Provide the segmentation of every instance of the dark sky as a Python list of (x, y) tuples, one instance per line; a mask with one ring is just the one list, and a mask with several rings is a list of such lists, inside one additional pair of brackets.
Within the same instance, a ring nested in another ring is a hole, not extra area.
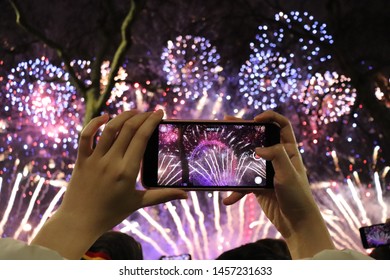
[[(382, 131), (387, 131), (390, 115), (388, 108), (378, 103), (373, 97), (373, 88), (378, 85), (378, 76), (388, 84), (383, 86), (383, 90), (389, 96), (388, 78), (390, 71), (390, 15), (390, 1), (382, 0), (371, 1), (335, 0), (266, 1), (244, 0), (229, 1), (201, 0), (186, 1), (174, 0), (166, 1), (148, 0), (142, 2), (142, 9), (138, 12), (128, 35), (131, 44), (126, 54), (127, 70), (132, 80), (156, 80), (160, 78), (161, 51), (167, 40), (173, 40), (176, 36), (189, 34), (208, 38), (221, 55), (221, 62), (228, 77), (235, 77), (240, 67), (248, 57), (250, 51), (249, 44), (258, 32), (257, 27), (265, 24), (276, 29), (285, 27), (274, 21), (274, 14), (280, 11), (287, 13), (293, 10), (302, 12), (307, 11), (314, 16), (314, 20), (327, 23), (327, 30), (333, 36), (334, 44), (325, 44), (306, 32), (302, 26), (290, 30), (290, 36), (307, 40), (315, 39), (321, 48), (332, 55), (332, 60), (321, 71), (332, 69), (351, 77), (355, 87), (359, 89), (359, 99), (374, 117), (377, 123), (382, 123)], [(120, 26), (129, 8), (130, 1), (124, 0), (106, 1), (100, 0), (94, 1), (90, 0), (68, 1), (33, 0), (29, 1), (17, 1), (26, 21), (47, 38), (58, 44), (73, 58), (92, 59), (103, 52), (105, 58), (111, 59), (120, 39)], [(2, 71), (15, 66), (18, 61), (24, 61), (28, 58), (44, 55), (49, 57), (53, 63), (58, 59), (56, 52), (44, 45), (36, 37), (29, 35), (15, 25), (15, 16), (8, 0), (0, 0), (0, 56), (3, 61)], [(281, 47), (281, 51), (289, 52), (297, 46), (291, 45)], [(382, 139), (390, 139), (390, 133)]]
[[(363, 53), (378, 56), (372, 59), (384, 60), (383, 56), (390, 47), (388, 26), (390, 5), (389, 1), (316, 0), (280, 1), (266, 1), (244, 0), (230, 1), (202, 0), (184, 1), (174, 0), (166, 1), (148, 0), (143, 2), (143, 9), (137, 16), (131, 31), (133, 44), (128, 53), (128, 58), (133, 61), (146, 58), (154, 60), (168, 39), (173, 39), (178, 35), (188, 34), (204, 36), (214, 43), (225, 60), (231, 62), (233, 67), (241, 64), (249, 50), (248, 46), (257, 32), (257, 26), (261, 24), (272, 24), (274, 14), (278, 11), (309, 11), (317, 20), (327, 22), (329, 30), (338, 40), (340, 51), (344, 53), (347, 48), (355, 56), (359, 56)], [(18, 1), (26, 19), (33, 26), (42, 32), (49, 38), (63, 46), (73, 56), (93, 57), (101, 44), (105, 35), (111, 42), (111, 55), (118, 41), (120, 24), (128, 9), (130, 1), (125, 0), (107, 1), (82, 0), (78, 1), (61, 1), (38, 0), (34, 1)], [(37, 38), (29, 36), (15, 25), (15, 16), (7, 0), (0, 0), (0, 16), (2, 20), (0, 24), (0, 51), (3, 57), (11, 62), (18, 54), (22, 56), (45, 52), (54, 58), (55, 54), (36, 43), (31, 46), (30, 42), (37, 42)], [(113, 3), (107, 6), (107, 2)]]

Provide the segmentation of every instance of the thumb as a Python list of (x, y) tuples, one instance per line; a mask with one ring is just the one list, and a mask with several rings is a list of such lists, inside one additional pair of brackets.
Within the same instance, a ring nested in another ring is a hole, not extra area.
[(275, 177), (282, 176), (286, 178), (289, 178), (289, 176), (293, 176), (295, 173), (295, 169), (283, 145), (281, 144), (277, 144), (269, 147), (260, 148), (256, 148), (256, 154), (266, 160), (271, 161), (275, 172)]
[(237, 120), (241, 120), (243, 119), (234, 116), (228, 115), (224, 115), (224, 120), (229, 120), (230, 121)]
[(250, 192), (238, 192), (234, 191), (236, 192), (232, 192), (229, 196), (224, 198), (223, 200), (223, 204), (226, 205), (231, 205), (235, 203), (245, 196), (245, 195), (249, 193)]
[(185, 191), (178, 189), (168, 188), (166, 189), (161, 189), (151, 190), (141, 191), (143, 196), (142, 200), (141, 207), (145, 207), (154, 205), (167, 202), (172, 200), (181, 199), (187, 199), (188, 197), (187, 193)]

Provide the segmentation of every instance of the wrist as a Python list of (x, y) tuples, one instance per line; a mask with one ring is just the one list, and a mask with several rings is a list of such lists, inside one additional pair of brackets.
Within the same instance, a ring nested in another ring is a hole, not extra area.
[(291, 255), (293, 259), (298, 259), (311, 258), (316, 254), (324, 250), (329, 249), (335, 249), (335, 247), (325, 223), (320, 213), (319, 212), (313, 214), (308, 217), (304, 218), (293, 226), (285, 240), (288, 245)]
[(57, 252), (67, 259), (80, 259), (82, 256), (102, 233), (101, 230), (87, 227), (88, 223), (83, 223), (79, 218), (81, 217), (72, 217), (72, 214), (68, 214), (59, 209), (45, 224), (31, 243), (32, 244), (39, 245), (48, 248)]

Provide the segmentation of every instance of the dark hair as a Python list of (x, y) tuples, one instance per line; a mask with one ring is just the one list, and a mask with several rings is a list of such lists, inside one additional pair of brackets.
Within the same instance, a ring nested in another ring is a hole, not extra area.
[(236, 248), (226, 251), (216, 258), (218, 260), (291, 260), (291, 256), (286, 243), (282, 240), (278, 239), (272, 239), (268, 238), (266, 239), (262, 239), (255, 242), (246, 244)]
[(380, 246), (382, 247), (378, 247), (372, 250), (369, 256), (377, 260), (390, 260), (390, 246)]
[(89, 249), (87, 253), (101, 253), (107, 257), (112, 260), (143, 260), (143, 255), (142, 248), (141, 244), (132, 237), (124, 233), (120, 232), (112, 231), (108, 231), (98, 238), (95, 242)]

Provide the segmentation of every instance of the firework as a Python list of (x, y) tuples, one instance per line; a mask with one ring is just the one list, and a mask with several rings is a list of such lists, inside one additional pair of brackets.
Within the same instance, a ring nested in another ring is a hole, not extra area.
[[(188, 35), (186, 36), (178, 36), (175, 41), (168, 41), (167, 45), (162, 52), (161, 58), (164, 64), (163, 71), (167, 73), (166, 77), (168, 86), (171, 89), (166, 93), (168, 103), (172, 107), (172, 115), (178, 117), (183, 117), (190, 112), (194, 115), (203, 110), (206, 102), (215, 98), (215, 87), (218, 85), (220, 77), (219, 73), (224, 69), (218, 65), (220, 57), (215, 47), (211, 45), (210, 41), (202, 37)], [(216, 108), (211, 110), (216, 113)], [(218, 101), (218, 97), (214, 100)]]
[(222, 125), (223, 126), (191, 125), (177, 126), (173, 124), (160, 125), (159, 150), (159, 158), (158, 181), (159, 185), (164, 185), (171, 184), (179, 186), (249, 186), (255, 183), (260, 185), (264, 182), (265, 176), (265, 161), (261, 159), (257, 159), (255, 155), (254, 148), (264, 145), (264, 126), (252, 126), (236, 125), (232, 126)]
[(350, 83), (350, 79), (342, 75), (336, 73), (327, 72), (323, 75), (317, 73), (309, 80), (305, 90), (298, 94), (297, 98), (304, 108), (303, 113), (311, 116), (311, 121), (320, 125), (338, 121), (341, 116), (348, 115), (351, 111), (351, 109), (354, 105), (356, 97), (356, 90), (351, 87)]
[[(363, 251), (358, 235), (358, 227), (382, 221), (389, 216), (388, 201), (388, 168), (380, 155), (380, 149), (375, 149), (371, 161), (351, 144), (360, 143), (355, 131), (364, 116), (358, 111), (353, 113), (353, 121), (341, 125), (353, 128), (342, 135), (343, 139), (337, 147), (335, 133), (328, 130), (347, 114), (355, 101), (355, 91), (349, 84), (349, 79), (341, 74), (325, 71), (320, 74), (313, 69), (332, 58), (313, 41), (300, 38), (295, 35), (289, 36), (289, 30), (298, 26), (321, 42), (332, 44), (334, 39), (327, 33), (326, 25), (318, 23), (310, 14), (293, 12), (289, 14), (279, 13), (274, 17), (279, 26), (261, 26), (257, 37), (250, 46), (251, 54), (240, 70), (238, 92), (227, 96), (224, 90), (224, 77), (219, 54), (206, 38), (191, 36), (180, 36), (168, 43), (161, 56), (163, 70), (166, 74), (167, 87), (154, 91), (150, 81), (128, 83), (125, 68), (120, 68), (112, 96), (107, 102), (107, 111), (114, 116), (125, 110), (137, 108), (142, 111), (163, 108), (169, 117), (214, 119), (222, 108), (227, 108), (237, 116), (249, 115), (260, 110), (285, 107), (299, 131), (300, 149), (311, 175), (321, 173), (328, 167), (337, 175), (326, 181), (318, 180), (313, 183), (313, 192), (338, 248), (352, 248)], [(2, 237), (14, 237), (29, 242), (57, 208), (66, 189), (77, 153), (77, 140), (84, 111), (83, 101), (76, 93), (62, 65), (53, 65), (44, 57), (18, 64), (2, 81), (0, 127), (0, 232)], [(280, 234), (264, 215), (253, 195), (249, 195), (230, 207), (223, 206), (221, 201), (229, 192), (190, 192), (188, 200), (171, 202), (139, 210), (119, 225), (117, 229), (135, 236), (142, 243), (145, 259), (156, 259), (163, 255), (176, 255), (190, 252), (194, 259), (213, 259), (224, 251), (261, 238), (280, 238)], [(196, 161), (189, 171), (194, 180), (202, 181), (206, 173), (213, 174), (212, 181), (222, 185), (240, 181), (247, 168), (263, 177), (261, 162), (245, 162), (236, 151), (244, 148), (242, 144), (248, 142), (225, 133), (222, 137), (215, 137), (199, 129), (184, 137), (198, 136), (199, 142), (187, 141), (185, 148), (189, 156)], [(163, 183), (177, 183), (182, 177), (177, 149), (174, 144), (178, 138), (174, 131), (168, 129), (161, 141), (170, 146), (169, 153), (160, 154), (159, 162)], [(78, 75), (89, 85), (90, 62), (81, 60), (71, 62)], [(110, 65), (104, 62), (102, 68), (101, 88), (105, 86)], [(314, 160), (308, 157), (309, 144), (315, 144), (318, 149), (313, 149)], [(326, 156), (329, 162), (321, 164), (321, 156)], [(224, 155), (217, 159), (216, 154)]]
[(289, 104), (290, 98), (296, 99), (296, 95), (305, 90), (305, 82), (313, 76), (315, 66), (332, 58), (330, 55), (323, 54), (319, 46), (312, 40), (304, 39), (304, 36), (300, 37), (289, 31), (298, 26), (302, 29), (302, 34), (311, 34), (307, 37), (315, 38), (319, 41), (326, 42), (332, 45), (333, 41), (331, 36), (327, 34), (326, 25), (318, 23), (314, 18), (307, 13), (292, 12), (288, 15), (281, 12), (275, 15), (275, 22), (278, 23), (276, 27), (264, 25), (258, 27), (260, 33), (256, 35), (256, 41), (250, 44), (251, 53), (249, 59), (242, 65), (239, 75), (239, 82), (240, 90), (244, 98), (249, 109), (258, 111), (260, 109), (264, 110), (273, 109), (286, 103)]
[(50, 64), (47, 58), (43, 57), (42, 58), (20, 63), (15, 68), (11, 69), (6, 86), (5, 101), (2, 105), (4, 112), (10, 116), (6, 120), (13, 120), (7, 124), (12, 125), (24, 130), (39, 130), (45, 139), (52, 139), (54, 148), (63, 142), (65, 146), (77, 144), (73, 141), (81, 130), (80, 119), (83, 113), (83, 105), (82, 100), (76, 96), (75, 89), (70, 83), (68, 75), (62, 68)]

